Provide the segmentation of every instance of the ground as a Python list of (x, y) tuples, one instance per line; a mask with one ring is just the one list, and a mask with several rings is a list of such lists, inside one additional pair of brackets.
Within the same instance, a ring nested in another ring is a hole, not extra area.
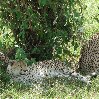
[(13, 83), (9, 82), (5, 83), (4, 80), (1, 84), (0, 91), (0, 95), (1, 99), (99, 99), (99, 77), (97, 77), (97, 78), (93, 80), (91, 85), (87, 85), (81, 82), (77, 81), (70, 81), (66, 79), (59, 78), (57, 79), (58, 78), (53, 78), (45, 80), (43, 84), (35, 84), (34, 82), (34, 84), (30, 86), (26, 86), (19, 83)]

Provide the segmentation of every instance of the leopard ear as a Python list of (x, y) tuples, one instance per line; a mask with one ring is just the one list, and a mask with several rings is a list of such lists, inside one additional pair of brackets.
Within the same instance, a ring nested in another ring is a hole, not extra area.
[(9, 62), (11, 65), (12, 66), (15, 62), (15, 60), (9, 60)]
[(5, 56), (4, 53), (0, 52), (0, 60), (3, 61), (5, 60)]

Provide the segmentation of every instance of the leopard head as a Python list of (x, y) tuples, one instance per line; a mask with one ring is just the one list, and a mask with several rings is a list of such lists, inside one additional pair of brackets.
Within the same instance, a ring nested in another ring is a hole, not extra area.
[(7, 68), (7, 72), (10, 74), (13, 74), (14, 76), (19, 75), (23, 75), (27, 74), (28, 70), (27, 64), (23, 61), (11, 60), (10, 60)]
[(7, 71), (9, 74), (18, 75), (22, 74), (26, 74), (26, 73), (28, 70), (27, 64), (23, 61), (11, 60), (7, 57), (4, 53), (0, 52), (0, 61), (2, 61), (7, 64)]

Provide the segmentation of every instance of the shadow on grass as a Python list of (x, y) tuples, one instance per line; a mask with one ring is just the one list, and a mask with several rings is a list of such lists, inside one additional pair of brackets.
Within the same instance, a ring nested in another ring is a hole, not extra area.
[[(21, 83), (11, 82), (7, 80), (4, 80), (2, 81), (0, 90), (1, 94), (5, 94), (3, 95), (3, 99), (7, 97), (15, 97), (14, 93), (25, 93), (27, 92), (35, 94), (39, 93), (41, 97), (53, 98), (58, 95), (61, 94), (63, 95), (60, 95), (65, 97), (67, 94), (72, 93), (72, 94), (77, 92), (81, 89), (84, 89), (85, 86), (87, 89), (87, 91), (89, 91), (91, 87), (86, 85), (86, 84), (76, 80), (69, 80), (66, 78), (58, 78), (56, 77), (54, 78), (45, 79), (41, 82), (37, 83), (33, 83), (30, 85), (26, 85)], [(14, 91), (11, 91), (12, 90)]]

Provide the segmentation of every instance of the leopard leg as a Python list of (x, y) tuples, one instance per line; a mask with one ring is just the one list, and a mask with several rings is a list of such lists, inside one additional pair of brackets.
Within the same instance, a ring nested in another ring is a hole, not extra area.
[(91, 80), (90, 82), (91, 76), (90, 75), (84, 76), (79, 73), (73, 71), (69, 71), (65, 73), (64, 76), (71, 79), (76, 79), (85, 83), (90, 84)]

